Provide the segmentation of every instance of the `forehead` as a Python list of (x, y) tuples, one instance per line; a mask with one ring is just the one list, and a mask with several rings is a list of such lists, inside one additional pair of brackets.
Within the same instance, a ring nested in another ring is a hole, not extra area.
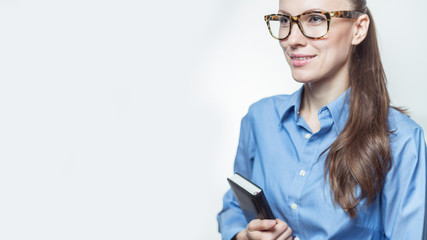
[(302, 13), (308, 10), (315, 9), (320, 9), (328, 11), (346, 10), (350, 10), (351, 8), (350, 0), (279, 0), (279, 10), (285, 11), (292, 15), (297, 15)]

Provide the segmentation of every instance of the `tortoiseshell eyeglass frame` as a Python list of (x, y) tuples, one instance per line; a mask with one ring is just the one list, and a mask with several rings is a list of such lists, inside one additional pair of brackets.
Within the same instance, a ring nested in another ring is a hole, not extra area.
[[(268, 29), (272, 37), (278, 40), (283, 40), (289, 37), (290, 34), (292, 30), (293, 23), (297, 23), (298, 26), (304, 36), (310, 39), (323, 39), (328, 34), (330, 25), (330, 20), (331, 22), (332, 17), (352, 19), (353, 20), (357, 19), (360, 16), (364, 14), (364, 13), (357, 11), (351, 11), (346, 10), (342, 11), (334, 11), (330, 12), (322, 11), (308, 11), (296, 16), (290, 16), (282, 14), (272, 14), (264, 16), (264, 20), (266, 21)], [(310, 14), (313, 13), (324, 14), (327, 18), (327, 30), (325, 34), (319, 37), (315, 37), (307, 36), (304, 32), (303, 28), (300, 23), (299, 18), (304, 15)], [(278, 38), (274, 36), (271, 30), (270, 25), (270, 20), (279, 20), (279, 16), (285, 17), (289, 17), (290, 22), (290, 26), (288, 35), (286, 37), (282, 38)]]

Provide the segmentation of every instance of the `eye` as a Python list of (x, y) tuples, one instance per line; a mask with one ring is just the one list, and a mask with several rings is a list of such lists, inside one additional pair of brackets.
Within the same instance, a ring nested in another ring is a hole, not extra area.
[(309, 23), (315, 24), (324, 23), (322, 22), (326, 21), (326, 17), (322, 15), (316, 14), (312, 14), (307, 17), (309, 18), (307, 18)]
[(280, 20), (280, 24), (283, 25), (289, 25), (290, 19), (289, 21), (289, 17), (285, 16), (281, 16), (279, 22)]

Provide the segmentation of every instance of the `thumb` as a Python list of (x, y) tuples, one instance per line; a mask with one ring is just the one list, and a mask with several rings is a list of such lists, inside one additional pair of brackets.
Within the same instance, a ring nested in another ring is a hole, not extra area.
[(272, 229), (277, 223), (276, 220), (268, 219), (263, 220), (257, 219), (253, 220), (247, 226), (249, 231), (263, 231)]

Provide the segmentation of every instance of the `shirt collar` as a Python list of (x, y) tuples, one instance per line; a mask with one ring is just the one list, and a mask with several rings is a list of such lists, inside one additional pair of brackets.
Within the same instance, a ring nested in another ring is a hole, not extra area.
[[(334, 127), (338, 135), (341, 132), (345, 125), (348, 117), (349, 109), (350, 95), (351, 89), (349, 88), (342, 94), (336, 99), (324, 107), (319, 110), (327, 108), (331, 115), (334, 123)], [(281, 117), (281, 123), (284, 118), (293, 113), (295, 121), (297, 121), (299, 111), (301, 102), (302, 94), (304, 86), (303, 86), (291, 95), (290, 96), (289, 100), (285, 102), (278, 108), (278, 112)]]
[(291, 110), (294, 110), (293, 114), (294, 112), (295, 121), (297, 120), (298, 114), (300, 107), (301, 100), (303, 89), (303, 85), (302, 87), (291, 95), (290, 96), (289, 100), (284, 102), (278, 109), (279, 116), (281, 116), (281, 121), (289, 114), (293, 113), (292, 112)]
[(351, 89), (349, 88), (342, 94), (336, 99), (326, 106), (332, 116), (334, 124), (334, 127), (338, 135), (341, 132), (345, 125), (346, 124), (349, 112), (349, 108), (350, 100)]

